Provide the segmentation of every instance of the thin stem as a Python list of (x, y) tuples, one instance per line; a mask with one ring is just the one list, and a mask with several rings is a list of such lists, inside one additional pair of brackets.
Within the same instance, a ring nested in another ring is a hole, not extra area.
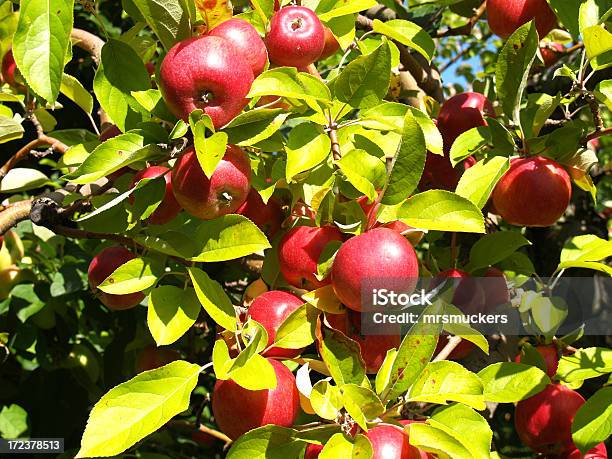
[(448, 342), (445, 346), (432, 361), (434, 362), (443, 360), (447, 359), (456, 347), (461, 343), (462, 339), (460, 336), (453, 336)]

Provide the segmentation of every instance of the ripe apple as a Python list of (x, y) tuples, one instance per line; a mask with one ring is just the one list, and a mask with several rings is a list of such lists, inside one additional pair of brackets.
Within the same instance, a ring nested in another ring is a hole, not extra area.
[(178, 160), (172, 171), (172, 184), (175, 197), (178, 202), (187, 212), (196, 217), (205, 220), (209, 220), (224, 215), (236, 212), (247, 198), (250, 188), (251, 167), (249, 159), (246, 153), (235, 145), (228, 145), (226, 152), (210, 178), (206, 177), (200, 165), (194, 147), (189, 148)]
[[(147, 221), (152, 224), (162, 225), (167, 223), (174, 219), (182, 210), (174, 195), (170, 170), (166, 167), (160, 166), (152, 166), (138, 172), (135, 176), (132, 182), (132, 187), (136, 186), (142, 179), (149, 178), (155, 178), (163, 175), (166, 184), (166, 188), (164, 198), (157, 208), (149, 217)], [(135, 201), (132, 195), (131, 200)]]
[(292, 427), (299, 413), (299, 395), (294, 376), (288, 368), (278, 361), (267, 359), (274, 368), (277, 380), (277, 386), (273, 389), (253, 391), (243, 388), (232, 380), (217, 380), (212, 394), (212, 409), (217, 424), (223, 433), (235, 440), (245, 433), (255, 428), (271, 424), (283, 427)]
[(406, 239), (396, 232), (388, 228), (376, 228), (364, 233), (353, 237), (344, 243), (338, 251), (332, 266), (331, 277), (333, 288), (339, 300), (349, 308), (356, 311), (362, 311), (362, 290), (366, 281), (387, 279), (393, 281), (402, 283), (401, 288), (404, 293), (408, 293), (414, 290), (419, 274), (418, 259), (412, 246)]
[(294, 287), (310, 290), (319, 288), (330, 283), (330, 279), (318, 280), (316, 277), (318, 261), (324, 249), (331, 241), (343, 241), (342, 233), (335, 227), (331, 226), (317, 227), (297, 226), (287, 232), (280, 242), (278, 255), (279, 259), (280, 271), (287, 282)]
[(577, 448), (567, 453), (558, 456), (558, 459), (607, 459), (608, 456), (605, 443), (601, 443), (596, 446), (590, 450), (583, 456), (581, 452)]
[(482, 281), (482, 285), (485, 295), (485, 311), (491, 311), (497, 306), (510, 302), (510, 295), (506, 279), (502, 271), (494, 267), (489, 267), (484, 274), (484, 280)]
[(281, 206), (278, 201), (273, 198), (269, 200), (267, 204), (264, 203), (260, 194), (255, 189), (251, 189), (245, 201), (236, 212), (248, 218), (254, 223), (267, 235), (271, 238), (280, 230), (284, 217)]
[(159, 87), (169, 108), (177, 117), (187, 120), (189, 115), (193, 110), (202, 109), (210, 116), (215, 128), (222, 127), (238, 115), (247, 104), (246, 96), (250, 90), (254, 77), (251, 67), (242, 53), (228, 40), (214, 36), (202, 36), (181, 41), (171, 48), (161, 63)]
[(340, 45), (337, 40), (330, 28), (326, 26), (322, 26), (324, 27), (325, 41), (323, 50), (317, 60), (322, 60), (327, 58), (333, 55), (340, 49)]
[(553, 225), (564, 213), (570, 201), (572, 193), (570, 176), (560, 165), (549, 159), (539, 156), (525, 158), (516, 158), (511, 160), (510, 168), (498, 183), (493, 193), (493, 199), (494, 205), (500, 216), (509, 224), (520, 226), (545, 227)]
[(370, 228), (383, 227), (391, 229), (402, 235), (414, 246), (420, 242), (425, 234), (421, 231), (417, 231), (412, 227), (398, 220), (382, 224), (376, 221), (377, 214), (380, 204), (374, 204), (374, 202), (370, 202), (367, 196), (362, 196), (355, 201), (361, 206), (367, 218), (367, 227)]
[(327, 314), (326, 319), (331, 327), (341, 332), (359, 344), (361, 355), (366, 365), (366, 371), (370, 374), (376, 374), (382, 365), (387, 352), (391, 349), (398, 349), (401, 342), (401, 327), (397, 325), (386, 324), (382, 325), (386, 334), (367, 335), (362, 334), (361, 323), (361, 313), (349, 310), (341, 314)]
[(437, 120), (437, 124), (444, 141), (445, 152), (449, 152), (452, 145), (457, 138), (463, 133), (473, 128), (488, 125), (484, 116), (495, 117), (495, 111), (492, 103), (482, 94), (474, 92), (465, 92), (454, 96), (447, 100), (442, 106)]
[(262, 39), (257, 31), (250, 23), (243, 19), (235, 17), (223, 22), (212, 29), (209, 35), (223, 38), (229, 41), (241, 52), (251, 68), (255, 77), (262, 73), (267, 63), (267, 49)]
[(269, 30), (265, 40), (271, 62), (278, 66), (305, 67), (314, 62), (320, 57), (325, 46), (325, 33), (323, 25), (315, 13), (306, 7), (298, 6), (287, 6), (276, 12), (270, 21)]
[(322, 445), (309, 444), (306, 449), (305, 452), (304, 459), (317, 459), (322, 451), (324, 446)]
[(137, 373), (141, 373), (145, 371), (156, 369), (174, 361), (181, 359), (181, 354), (177, 351), (172, 349), (160, 348), (153, 346), (149, 346), (140, 351), (136, 358), (135, 369)]
[[(254, 320), (260, 323), (266, 330), (268, 334), (268, 347), (274, 343), (277, 330), (290, 314), (301, 307), (305, 303), (302, 299), (288, 292), (273, 290), (262, 294), (255, 299), (248, 310), (248, 315)], [(297, 357), (301, 353), (303, 349), (287, 349), (276, 347), (271, 347), (261, 355), (265, 357), (285, 358), (285, 359)]]
[[(556, 345), (553, 344), (549, 345), (543, 345), (535, 346), (535, 350), (542, 356), (546, 365), (546, 371), (547, 375), (551, 378), (555, 376), (557, 372), (559, 361), (559, 351)], [(521, 361), (521, 352), (515, 358), (515, 362), (520, 363)]]
[(105, 249), (95, 256), (90, 264), (88, 271), (88, 277), (90, 286), (96, 293), (102, 303), (112, 310), (123, 310), (132, 308), (138, 305), (144, 298), (144, 294), (139, 292), (123, 295), (116, 295), (110, 294), (97, 290), (97, 286), (101, 284), (107, 278), (119, 267), (136, 257), (132, 252), (123, 247), (118, 246), (114, 246)]
[(546, 455), (562, 454), (575, 448), (571, 434), (571, 425), (578, 409), (585, 403), (585, 399), (577, 392), (561, 384), (550, 384), (541, 392), (517, 404), (515, 412), (515, 427), (523, 443), (535, 451)]
[(19, 71), (16, 64), (13, 54), (12, 49), (9, 49), (5, 54), (2, 60), (1, 73), (3, 81), (12, 87), (17, 88), (23, 88), (23, 84), (18, 81)]
[(455, 190), (459, 182), (461, 174), (459, 170), (452, 167), (450, 160), (447, 156), (441, 156), (428, 152), (426, 158), (423, 174), (418, 185), (419, 191), (426, 191), (436, 189), (451, 191)]
[(536, 27), (540, 38), (544, 37), (556, 26), (557, 22), (556, 15), (545, 0), (487, 0), (487, 9), (489, 28), (496, 34), (502, 38), (507, 38), (522, 25), (535, 18)]
[(379, 424), (368, 431), (365, 435), (370, 441), (372, 445), (373, 453), (372, 459), (419, 459), (422, 457), (420, 451), (409, 443), (409, 436), (403, 429), (397, 426), (388, 424)]
[(540, 47), (540, 52), (541, 52), (545, 67), (550, 67), (556, 63), (563, 55), (565, 53), (565, 49), (563, 45), (559, 43), (554, 42), (550, 42)]
[(480, 282), (465, 271), (458, 269), (449, 269), (438, 274), (431, 282), (431, 288), (433, 289), (437, 287), (447, 280), (453, 290), (452, 304), (459, 308), (466, 314), (476, 314), (480, 312), (484, 312), (486, 303), (485, 296), (485, 292)]

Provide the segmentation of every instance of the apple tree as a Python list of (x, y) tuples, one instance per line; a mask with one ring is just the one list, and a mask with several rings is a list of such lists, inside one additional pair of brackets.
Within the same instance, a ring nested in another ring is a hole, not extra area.
[[(46, 0), (0, 1), (0, 401), (0, 439), (62, 438), (65, 446), (59, 457), (389, 459), (426, 458), (607, 458), (605, 442), (612, 433), (610, 255), (612, 128), (612, 2), (608, 0), (232, 0)], [(408, 309), (413, 320), (374, 322), (371, 300), (400, 284), (405, 298), (425, 295)], [(502, 316), (514, 317), (517, 329), (483, 329), (461, 318)]]

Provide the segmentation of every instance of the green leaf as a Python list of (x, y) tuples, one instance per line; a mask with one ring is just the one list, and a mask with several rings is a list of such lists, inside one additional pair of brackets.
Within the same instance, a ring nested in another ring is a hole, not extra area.
[(241, 146), (253, 146), (269, 138), (279, 130), (289, 115), (284, 109), (257, 109), (240, 114), (224, 127), (224, 132), (226, 132), (229, 138), (229, 143)]
[(316, 338), (315, 334), (317, 318), (320, 312), (317, 308), (309, 304), (305, 304), (291, 313), (278, 328), (276, 334), (274, 344), (278, 347), (286, 349), (301, 349), (313, 343)]
[(268, 334), (266, 330), (262, 325), (251, 318), (250, 317), (241, 332), (241, 337), (247, 346), (241, 350), (238, 356), (234, 360), (228, 371), (229, 374), (245, 366), (252, 357), (257, 354), (262, 352), (266, 349), (268, 341)]
[(478, 374), (484, 385), (484, 396), (486, 401), (501, 403), (514, 403), (530, 397), (542, 391), (551, 381), (544, 371), (536, 367), (524, 364), (509, 362), (502, 362), (490, 365), (483, 369)]
[[(489, 352), (489, 344), (486, 338), (478, 331), (468, 325), (458, 321), (454, 323), (450, 320), (449, 323), (444, 323), (443, 328), (444, 331), (451, 335), (458, 336), (476, 345), (484, 352), (488, 354)], [(445, 308), (444, 310), (445, 316), (452, 316), (463, 317), (466, 315), (458, 308), (451, 304), (445, 304)]]
[(141, 135), (134, 133), (126, 133), (110, 139), (98, 146), (75, 171), (66, 175), (65, 179), (69, 180), (77, 184), (85, 184), (90, 183), (108, 175), (124, 167), (136, 162), (152, 160), (161, 157), (161, 151), (157, 145), (152, 144), (144, 146), (144, 139)]
[(88, 114), (92, 113), (94, 105), (93, 98), (89, 92), (83, 86), (79, 80), (68, 74), (62, 73), (60, 92), (65, 95), (74, 102)]
[(527, 138), (538, 136), (545, 123), (560, 104), (561, 96), (559, 93), (554, 97), (547, 94), (528, 94), (528, 100), (527, 107), (521, 111), (521, 125), (522, 125)]
[(580, 407), (575, 416), (572, 425), (572, 438), (576, 446), (584, 453), (594, 447), (598, 444), (607, 440), (612, 433), (612, 391), (612, 387), (603, 387), (596, 392), (593, 396), (588, 399), (584, 405)]
[(431, 61), (436, 47), (435, 42), (426, 31), (416, 24), (406, 20), (396, 19), (384, 22), (374, 18), (373, 27), (373, 31), (386, 35), (387, 37), (415, 50), (429, 61)]
[(315, 10), (321, 21), (325, 22), (335, 18), (360, 12), (377, 5), (376, 0), (336, 0), (334, 1), (321, 1)]
[(580, 6), (583, 2), (583, 0), (548, 0), (552, 8), (557, 16), (566, 27), (575, 39), (578, 40), (580, 35), (579, 24), (579, 14)]
[(346, 177), (349, 182), (359, 191), (365, 194), (371, 202), (377, 198), (377, 189), (383, 184), (386, 177), (386, 170), (385, 163), (381, 159), (369, 154), (364, 150), (355, 149), (349, 152), (336, 162), (341, 171)]
[(434, 453), (442, 457), (450, 457), (454, 459), (473, 459), (472, 455), (462, 443), (451, 435), (442, 430), (425, 423), (414, 423), (410, 425), (410, 444), (429, 452)]
[(16, 404), (12, 404), (9, 406), (4, 406), (0, 412), (0, 437), (6, 439), (16, 439), (28, 431), (28, 413), (20, 406)]
[(151, 260), (143, 258), (137, 258), (127, 262), (118, 268), (99, 285), (98, 289), (108, 294), (121, 295), (129, 294), (143, 291), (155, 285), (161, 272), (152, 265)]
[(432, 426), (441, 430), (452, 437), (461, 444), (464, 448), (470, 452), (472, 458), (477, 459), (489, 459), (493, 434), (487, 420), (471, 408), (461, 404), (455, 404), (450, 406), (439, 408), (427, 422)]
[(578, 268), (589, 269), (602, 272), (608, 275), (608, 276), (612, 276), (612, 268), (605, 264), (596, 262), (578, 261), (570, 261), (566, 262), (563, 262), (558, 265), (557, 270), (567, 269), (572, 268)]
[(144, 179), (140, 180), (137, 187), (133, 190), (134, 202), (129, 210), (131, 215), (131, 222), (135, 223), (139, 220), (145, 220), (153, 214), (165, 197), (166, 189), (165, 177), (161, 176), (151, 179)]
[(417, 194), (410, 198), (399, 208), (395, 219), (399, 219), (412, 227), (417, 228), (439, 231), (470, 232), (475, 233), (485, 233), (484, 218), (480, 210), (470, 201), (454, 193), (440, 190), (431, 190), (423, 193)]
[(285, 149), (287, 154), (286, 177), (289, 182), (297, 175), (316, 166), (323, 161), (329, 156), (331, 149), (331, 141), (328, 135), (323, 132), (321, 128), (313, 123), (303, 123), (296, 126), (290, 131)]
[(312, 388), (310, 396), (310, 402), (315, 413), (323, 419), (331, 420), (335, 420), (343, 406), (342, 394), (339, 388), (331, 384), (326, 380), (320, 380)]
[(580, 349), (571, 356), (564, 356), (560, 359), (557, 374), (556, 376), (562, 381), (569, 383), (579, 382), (588, 379), (599, 377), (608, 373), (612, 372), (612, 349), (592, 347)]
[(330, 438), (325, 444), (323, 449), (319, 455), (319, 459), (336, 459), (340, 458), (347, 459), (368, 459), (373, 457), (373, 451), (371, 443), (365, 435), (359, 434), (351, 441), (343, 433), (337, 433)]
[(25, 0), (20, 3), (19, 20), (13, 39), (12, 47), (15, 60), (22, 75), (33, 91), (50, 103), (54, 103), (59, 94), (65, 60), (70, 44), (70, 33), (72, 32), (74, 0)]
[(515, 252), (520, 248), (531, 244), (526, 238), (519, 233), (512, 231), (499, 231), (484, 236), (474, 243), (470, 251), (470, 261), (466, 269), (470, 271), (474, 271), (478, 269), (494, 265), (505, 259)]
[(197, 297), (203, 307), (212, 319), (222, 327), (233, 332), (237, 330), (237, 322), (236, 313), (231, 301), (220, 284), (216, 281), (211, 279), (205, 272), (198, 268), (193, 267), (188, 269)]
[(486, 406), (483, 394), (483, 384), (478, 376), (457, 363), (450, 361), (440, 361), (430, 363), (426, 366), (420, 376), (412, 386), (408, 394), (408, 400), (415, 401), (445, 404), (451, 401), (459, 402), (479, 410), (484, 410)]
[(355, 108), (369, 108), (378, 104), (387, 94), (390, 82), (391, 62), (391, 54), (388, 42), (384, 42), (375, 50), (369, 54), (356, 59), (343, 69), (335, 81), (334, 90), (336, 98), (340, 101), (346, 103)]
[(317, 107), (317, 102), (327, 103), (331, 103), (331, 97), (329, 89), (322, 81), (315, 77), (305, 73), (299, 73), (296, 68), (282, 67), (266, 71), (256, 78), (252, 85), (247, 98), (253, 98), (268, 95), (272, 95), (305, 101)]
[(496, 68), (496, 75), (497, 95), (506, 114), (518, 124), (520, 123), (520, 112), (521, 102), (531, 68), (535, 60), (539, 42), (535, 21), (531, 21), (517, 29), (508, 39), (499, 55)]
[(50, 183), (50, 179), (43, 173), (36, 169), (22, 168), (12, 168), (0, 182), (0, 193), (13, 193), (35, 189), (46, 185)]
[(204, 221), (196, 230), (193, 238), (198, 247), (194, 256), (190, 257), (191, 261), (202, 262), (216, 262), (237, 259), (267, 249), (271, 247), (265, 236), (255, 224), (242, 215), (230, 214), (208, 221)]
[(612, 256), (612, 241), (605, 240), (593, 235), (583, 235), (574, 237), (564, 245), (560, 258), (560, 262), (577, 261), (600, 261)]
[(427, 153), (426, 148), (425, 138), (419, 124), (412, 111), (408, 111), (404, 120), (401, 143), (395, 156), (394, 156), (388, 180), (383, 193), (383, 197), (381, 203), (385, 205), (395, 205), (400, 203), (409, 196), (416, 188), (423, 172)]
[(324, 329), (324, 334), (323, 339), (320, 344), (320, 354), (328, 369), (332, 377), (338, 386), (345, 384), (361, 384), (365, 377), (365, 367), (360, 355), (360, 348), (358, 344), (343, 334), (332, 329)]
[(227, 455), (227, 459), (286, 459), (292, 457), (299, 458), (305, 449), (306, 443), (297, 439), (297, 433), (295, 430), (274, 425), (268, 425), (248, 432), (232, 443), (232, 446)]
[(474, 155), (481, 151), (491, 143), (491, 132), (489, 126), (478, 126), (460, 134), (458, 138), (452, 144), (450, 152), (450, 160), (453, 167), (460, 163), (469, 157)]
[(149, 297), (148, 313), (147, 318), (148, 327), (158, 346), (167, 345), (174, 343), (187, 332), (195, 322), (199, 314), (201, 308), (195, 293), (191, 288), (186, 290), (170, 285), (165, 285), (158, 287), (152, 291)]
[(343, 404), (347, 412), (364, 431), (368, 432), (367, 421), (375, 419), (384, 413), (385, 409), (381, 401), (372, 390), (355, 384), (346, 384), (341, 387)]
[(594, 70), (601, 70), (612, 66), (612, 34), (601, 25), (596, 25), (586, 28), (583, 32), (583, 39), (587, 55)]
[(162, 43), (167, 52), (175, 43), (191, 36), (191, 25), (189, 15), (189, 11), (183, 8), (184, 2), (177, 0), (132, 0), (140, 12)]
[(210, 137), (206, 137), (204, 125), (205, 121), (201, 120), (196, 123), (193, 131), (194, 139), (194, 145), (198, 161), (206, 177), (210, 178), (226, 152), (228, 141), (228, 135), (224, 132), (213, 133)]
[(17, 119), (13, 118), (9, 118), (5, 116), (0, 116), (0, 143), (5, 143), (14, 140), (19, 139), (23, 136), (24, 130), (22, 124)]
[(122, 132), (135, 128), (140, 123), (150, 120), (150, 113), (145, 110), (132, 95), (132, 92), (143, 91), (150, 89), (150, 78), (142, 61), (134, 49), (122, 41), (111, 39), (102, 47), (101, 60), (94, 79), (94, 92), (101, 106)]
[(86, 457), (113, 456), (123, 452), (148, 435), (156, 431), (168, 422), (174, 416), (186, 410), (189, 406), (190, 394), (196, 386), (201, 366), (182, 361), (175, 361), (163, 367), (142, 373), (130, 380), (115, 387), (102, 397), (91, 411), (87, 425), (81, 441), (81, 447), (77, 457), (81, 458)]

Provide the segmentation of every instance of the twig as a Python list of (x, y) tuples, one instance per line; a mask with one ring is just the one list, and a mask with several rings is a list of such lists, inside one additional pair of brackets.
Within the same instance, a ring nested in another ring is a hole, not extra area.
[(438, 38), (454, 36), (459, 36), (470, 35), (475, 25), (478, 21), (484, 14), (486, 10), (486, 2), (484, 2), (475, 10), (474, 14), (468, 21), (465, 25), (458, 27), (449, 29), (443, 32), (438, 32), (437, 36)]
[(462, 339), (460, 336), (453, 336), (444, 347), (433, 360), (434, 362), (443, 360), (447, 359), (456, 347), (461, 343)]
[(33, 140), (27, 144), (18, 151), (0, 168), (0, 180), (5, 177), (7, 173), (19, 163), (27, 158), (35, 148), (45, 145), (49, 145), (50, 148), (63, 154), (70, 148), (60, 141), (43, 133), (37, 139)]
[(7, 231), (20, 222), (28, 219), (29, 218), (33, 200), (24, 200), (10, 205), (1, 212), (0, 213), (0, 235), (4, 235)]
[(604, 128), (606, 129), (597, 130), (594, 132), (588, 135), (584, 138), (584, 143), (587, 143), (598, 138), (608, 135), (612, 135), (612, 128)]
[(101, 61), (101, 51), (105, 43), (102, 39), (95, 35), (82, 29), (74, 28), (71, 33), (71, 37), (74, 41), (74, 44), (85, 51), (89, 53), (96, 64), (99, 65)]

